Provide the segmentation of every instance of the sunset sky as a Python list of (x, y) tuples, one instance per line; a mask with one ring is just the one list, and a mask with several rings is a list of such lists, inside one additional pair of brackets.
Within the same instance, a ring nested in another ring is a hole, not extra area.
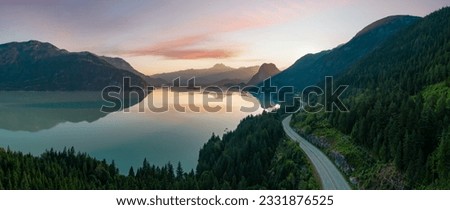
[(70, 51), (90, 51), (97, 54), (122, 57), (143, 73), (150, 74), (193, 68), (203, 68), (210, 67), (217, 63), (222, 63), (234, 67), (257, 65), (271, 61), (283, 70), (305, 54), (332, 48), (351, 39), (360, 29), (374, 21), (389, 15), (406, 14), (423, 16), (446, 5), (450, 5), (450, 0), (372, 0), (374, 1), (349, 0), (303, 1), (298, 0), (274, 1), (233, 0), (229, 1), (183, 0), (162, 0), (142, 1), (104, 0), (96, 1), (80, 0), (68, 1), (46, 0), (0, 0), (0, 43), (33, 40), (45, 41)]

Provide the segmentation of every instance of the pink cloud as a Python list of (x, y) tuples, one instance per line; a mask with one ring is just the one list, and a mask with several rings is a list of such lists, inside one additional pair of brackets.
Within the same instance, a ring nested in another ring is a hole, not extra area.
[(192, 60), (196, 59), (213, 58), (225, 58), (234, 57), (237, 53), (236, 51), (230, 50), (216, 49), (210, 50), (206, 49), (194, 49), (192, 50), (171, 50), (160, 52), (160, 55), (164, 56), (168, 58), (179, 59), (188, 59)]
[(209, 39), (209, 35), (197, 35), (195, 36), (188, 36), (173, 40), (169, 41), (160, 42), (148, 47), (132, 50), (128, 51), (124, 53), (132, 56), (144, 56), (148, 55), (155, 56), (162, 56), (166, 58), (173, 59), (191, 59), (216, 58), (227, 58), (235, 56), (239, 51), (235, 49), (218, 49), (212, 49), (192, 48), (192, 47)]
[[(248, 17), (223, 18), (221, 21), (216, 20), (212, 22), (196, 23), (193, 25), (201, 25), (201, 26), (209, 29), (207, 33), (185, 36), (170, 40), (159, 42), (146, 47), (126, 51), (120, 54), (124, 54), (132, 56), (162, 56), (171, 59), (192, 59), (215, 58), (229, 58), (238, 55), (240, 50), (234, 49), (230, 49), (230, 47), (222, 47), (225, 49), (199, 47), (198, 45), (203, 44), (214, 39), (215, 36), (222, 33), (233, 32), (249, 28), (260, 27), (273, 24), (274, 20), (269, 20), (268, 17), (263, 18), (246, 16)], [(221, 22), (220, 26), (217, 26), (217, 22)]]
[[(120, 53), (132, 56), (162, 56), (169, 59), (192, 59), (215, 58), (230, 58), (238, 55), (240, 51), (229, 47), (204, 47), (212, 43), (222, 34), (236, 32), (248, 29), (267, 27), (276, 24), (282, 23), (301, 16), (306, 16), (322, 8), (326, 8), (328, 5), (324, 3), (288, 1), (277, 2), (271, 2), (249, 10), (242, 9), (229, 12), (225, 12), (212, 17), (192, 20), (181, 28), (192, 29), (188, 32), (198, 33), (195, 35), (181, 35), (174, 39), (151, 44), (145, 47), (127, 51)], [(227, 45), (236, 46), (241, 46), (231, 41), (227, 41)], [(177, 33), (177, 31), (172, 31), (172, 33)]]
[(182, 48), (194, 45), (202, 42), (208, 39), (208, 35), (196, 35), (194, 36), (187, 36), (168, 41), (165, 41), (157, 43), (149, 47), (142, 49), (132, 51), (131, 54), (135, 54), (140, 55), (148, 53), (149, 54), (156, 53), (159, 51), (164, 51)]

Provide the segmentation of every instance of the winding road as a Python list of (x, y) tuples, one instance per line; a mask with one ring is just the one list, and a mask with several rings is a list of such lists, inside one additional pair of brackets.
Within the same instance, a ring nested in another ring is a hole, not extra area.
[(316, 171), (320, 179), (324, 190), (351, 190), (350, 186), (344, 177), (328, 157), (317, 148), (299, 135), (291, 128), (290, 123), (292, 116), (291, 114), (282, 121), (283, 128), (286, 134), (292, 139), (299, 142), (301, 148), (306, 154), (310, 160)]

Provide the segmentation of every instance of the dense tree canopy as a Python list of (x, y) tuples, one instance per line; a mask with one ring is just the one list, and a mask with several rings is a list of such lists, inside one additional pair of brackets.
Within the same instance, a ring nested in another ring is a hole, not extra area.
[(398, 34), (357, 64), (353, 66), (337, 78), (337, 84), (350, 85), (344, 96), (344, 103), (348, 105), (350, 112), (335, 112), (317, 115), (318, 120), (325, 119), (335, 128), (351, 137), (353, 143), (366, 149), (378, 160), (386, 163), (393, 162), (398, 170), (406, 177), (409, 188), (419, 188), (423, 187), (444, 188), (449, 186), (450, 180), (448, 174), (450, 170), (450, 163), (448, 146), (450, 126), (450, 8), (445, 8), (429, 15)]
[(193, 171), (185, 172), (180, 163), (175, 166), (170, 163), (160, 166), (151, 165), (148, 160), (144, 160), (142, 166), (136, 169), (130, 168), (128, 175), (121, 174), (113, 162), (101, 161), (95, 159), (84, 153), (76, 153), (73, 147), (62, 151), (49, 150), (38, 157), (8, 150), (0, 149), (0, 189), (192, 189), (258, 189), (262, 188), (271, 189), (315, 189), (319, 187), (315, 179), (312, 175), (311, 168), (297, 144), (284, 138), (283, 130), (276, 114), (265, 113), (258, 116), (250, 116), (244, 119), (236, 130), (225, 134), (222, 141), (218, 136), (213, 135), (200, 151), (199, 162), (196, 173)]

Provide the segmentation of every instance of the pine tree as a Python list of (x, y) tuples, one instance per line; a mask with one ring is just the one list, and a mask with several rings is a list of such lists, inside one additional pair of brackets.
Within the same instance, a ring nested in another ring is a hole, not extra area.
[(179, 179), (179, 180), (184, 178), (184, 172), (182, 167), (181, 162), (178, 162), (176, 172), (176, 178)]
[(131, 177), (135, 177), (135, 173), (133, 167), (131, 166), (129, 170), (128, 176)]

